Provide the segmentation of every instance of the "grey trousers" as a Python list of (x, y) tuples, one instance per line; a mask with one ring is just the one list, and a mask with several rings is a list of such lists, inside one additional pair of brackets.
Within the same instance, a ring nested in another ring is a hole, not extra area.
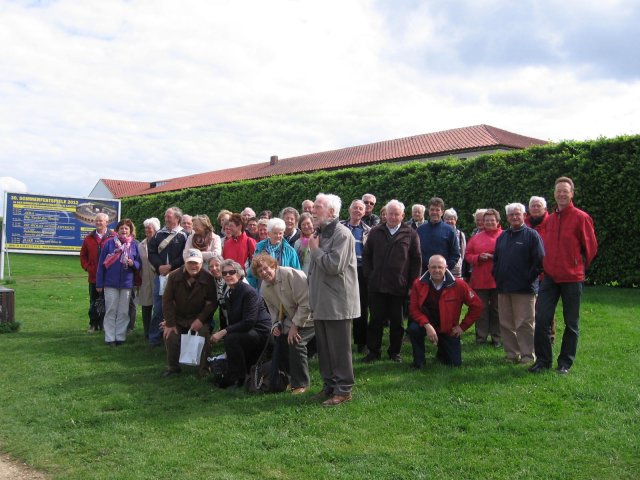
[(127, 329), (130, 320), (129, 313), (129, 302), (131, 289), (123, 289), (108, 287), (104, 287), (104, 293), (106, 310), (104, 320), (105, 343), (110, 343), (115, 341), (122, 342), (126, 340)]
[(350, 393), (354, 384), (354, 378), (351, 347), (352, 319), (338, 320), (322, 320), (314, 319), (315, 331), (320, 373), (323, 380), (323, 390), (330, 395), (344, 395)]

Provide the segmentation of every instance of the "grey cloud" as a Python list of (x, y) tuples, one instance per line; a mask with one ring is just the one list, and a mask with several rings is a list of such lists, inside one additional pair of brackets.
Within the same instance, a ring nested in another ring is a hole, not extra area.
[[(469, 69), (539, 66), (577, 68), (583, 76), (594, 78), (612, 78), (629, 81), (640, 79), (640, 57), (634, 53), (635, 45), (640, 44), (640, 14), (631, 1), (621, 2), (616, 6), (602, 4), (595, 6), (584, 3), (528, 0), (515, 2), (489, 2), (465, 1), (413, 3), (399, 10), (384, 12), (388, 17), (387, 28), (398, 44), (397, 53), (406, 61), (417, 63), (424, 68), (462, 72)], [(412, 45), (402, 46), (402, 39), (409, 22), (416, 22), (416, 16), (434, 27), (433, 41), (417, 46)], [(386, 4), (378, 3), (384, 9)]]

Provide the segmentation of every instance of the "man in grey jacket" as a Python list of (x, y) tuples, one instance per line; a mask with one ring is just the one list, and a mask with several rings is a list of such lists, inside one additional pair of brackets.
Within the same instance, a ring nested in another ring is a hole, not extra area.
[(334, 406), (351, 400), (354, 381), (351, 348), (352, 319), (360, 316), (360, 308), (354, 238), (350, 231), (338, 221), (341, 204), (340, 198), (335, 195), (321, 193), (315, 198), (313, 216), (316, 232), (309, 240), (311, 263), (309, 273), (309, 302), (315, 327), (320, 372), (323, 379), (323, 390), (313, 397), (323, 401), (323, 406)]

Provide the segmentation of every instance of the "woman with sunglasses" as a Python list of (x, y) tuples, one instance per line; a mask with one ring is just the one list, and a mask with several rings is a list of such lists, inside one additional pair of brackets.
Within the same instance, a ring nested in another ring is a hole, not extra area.
[(217, 343), (223, 340), (227, 359), (227, 372), (223, 378), (218, 384), (221, 388), (243, 385), (245, 377), (249, 369), (257, 360), (269, 336), (271, 327), (271, 317), (262, 298), (258, 294), (256, 290), (243, 280), (245, 276), (245, 272), (241, 265), (230, 258), (220, 263), (220, 272), (229, 289), (229, 294), (226, 303), (228, 325), (211, 336), (211, 342)]

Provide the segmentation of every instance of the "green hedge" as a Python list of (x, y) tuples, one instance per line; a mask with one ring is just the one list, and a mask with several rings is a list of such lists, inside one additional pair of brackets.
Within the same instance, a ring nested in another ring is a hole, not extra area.
[(640, 186), (640, 136), (624, 136), (619, 138), (580, 142), (565, 142), (527, 149), (478, 157), (470, 160), (452, 159), (396, 165), (391, 164), (268, 178), (123, 199), (122, 206), (123, 215), (132, 218), (138, 226), (146, 218), (153, 216), (161, 218), (167, 206), (177, 205), (190, 214), (206, 213), (214, 220), (221, 207), (240, 212), (245, 206), (251, 206), (257, 212), (266, 208), (276, 212), (287, 205), (298, 208), (305, 198), (313, 199), (318, 192), (335, 193), (343, 199), (344, 206), (340, 216), (345, 217), (348, 203), (366, 192), (374, 193), (378, 198), (377, 211), (388, 199), (397, 198), (406, 204), (409, 218), (411, 203), (427, 203), (431, 196), (441, 196), (448, 207), (453, 206), (459, 213), (458, 227), (467, 233), (474, 227), (472, 213), (479, 207), (495, 207), (503, 214), (506, 203), (519, 201), (526, 205), (531, 195), (542, 195), (552, 206), (554, 179), (560, 176), (570, 176), (576, 184), (574, 203), (593, 217), (599, 244), (599, 253), (588, 274), (588, 282), (637, 287), (640, 283), (640, 214), (638, 210)]

